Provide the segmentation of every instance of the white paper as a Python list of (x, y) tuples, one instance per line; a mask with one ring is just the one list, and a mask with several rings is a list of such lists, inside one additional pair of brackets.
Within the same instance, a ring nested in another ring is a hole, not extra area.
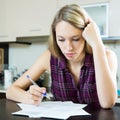
[(39, 106), (24, 104), (22, 103), (18, 103), (18, 105), (22, 110), (12, 113), (12, 114), (17, 115), (25, 115), (31, 117), (37, 118), (44, 117), (53, 118), (62, 119), (66, 119), (71, 116), (80, 115), (91, 115), (82, 109), (83, 108), (87, 105), (85, 104), (76, 104), (72, 102), (65, 102), (55, 101), (57, 102), (47, 101), (49, 102), (45, 101), (47, 102), (42, 102)]

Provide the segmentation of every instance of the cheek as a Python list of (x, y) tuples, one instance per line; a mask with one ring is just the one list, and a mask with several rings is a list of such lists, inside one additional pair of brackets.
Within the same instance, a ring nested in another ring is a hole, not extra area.
[(64, 43), (62, 42), (57, 42), (58, 47), (62, 50), (64, 47)]
[(81, 51), (83, 50), (85, 46), (85, 42), (82, 42), (75, 45), (76, 50)]

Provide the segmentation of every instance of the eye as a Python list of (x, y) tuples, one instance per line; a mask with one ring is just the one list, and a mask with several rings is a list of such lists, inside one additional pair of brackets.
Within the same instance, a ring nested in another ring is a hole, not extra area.
[(66, 40), (62, 38), (57, 38), (57, 40), (62, 42)]
[(73, 41), (79, 41), (80, 40), (80, 36), (79, 38), (72, 38)]

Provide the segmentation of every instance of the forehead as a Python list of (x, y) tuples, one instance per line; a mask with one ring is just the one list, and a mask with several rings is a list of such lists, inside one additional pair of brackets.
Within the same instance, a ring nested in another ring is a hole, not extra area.
[(81, 35), (82, 34), (82, 30), (75, 27), (69, 23), (64, 21), (59, 22), (56, 26), (56, 35), (61, 36), (70, 36)]

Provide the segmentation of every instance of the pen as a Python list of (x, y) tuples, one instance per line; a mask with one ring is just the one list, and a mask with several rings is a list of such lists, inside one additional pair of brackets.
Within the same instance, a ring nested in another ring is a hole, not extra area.
[[(31, 81), (33, 85), (37, 85), (38, 86), (36, 82), (34, 82), (34, 79), (33, 81), (29, 75), (26, 75), (26, 78)], [(47, 94), (46, 95), (46, 91), (45, 93), (42, 93), (45, 98)]]

